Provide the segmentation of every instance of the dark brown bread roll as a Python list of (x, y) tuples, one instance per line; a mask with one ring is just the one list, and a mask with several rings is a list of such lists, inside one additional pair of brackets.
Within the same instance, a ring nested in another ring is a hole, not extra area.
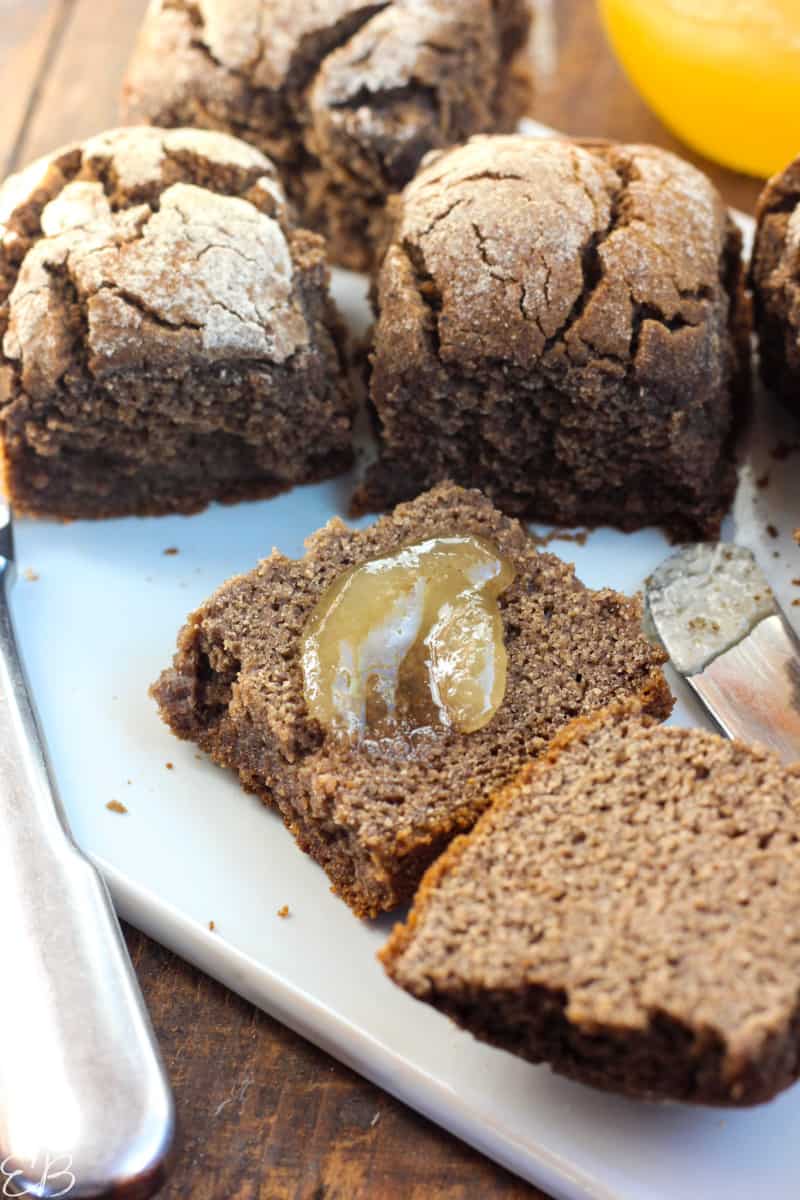
[(394, 233), (377, 283), (378, 317), (373, 350), (372, 396), (383, 453), (355, 500), (356, 508), (385, 507), (443, 478), (482, 488), (507, 512), (561, 524), (662, 525), (677, 537), (714, 537), (737, 482), (731, 447), (737, 403), (747, 388), (748, 340), (738, 233), (713, 185), (692, 166), (658, 148), (511, 137), (483, 137), (429, 159), (396, 206)]
[(195, 130), (117, 130), (55, 153), (8, 180), (0, 191), (0, 430), (6, 491), (18, 512), (67, 518), (194, 511), (211, 501), (270, 494), (284, 487), (336, 473), (351, 461), (352, 400), (343, 361), (343, 330), (328, 294), (324, 247), (319, 236), (293, 227), (273, 165), (256, 149), (226, 135)]

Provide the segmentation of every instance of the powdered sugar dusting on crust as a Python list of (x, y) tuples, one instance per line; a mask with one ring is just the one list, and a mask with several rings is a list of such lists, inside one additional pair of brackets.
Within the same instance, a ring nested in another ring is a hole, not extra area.
[(275, 205), (275, 216), (285, 212), (286, 199), (285, 194), (279, 182), (273, 177), (261, 176), (251, 190), (250, 197), (257, 203), (259, 194), (270, 197)]
[(42, 187), (51, 168), (53, 156), (46, 156), (35, 161), (23, 170), (8, 177), (0, 189), (0, 227), (7, 225), (14, 214), (22, 205), (28, 203), (33, 195)]
[(163, 193), (160, 210), (146, 223), (141, 238), (121, 250), (111, 279), (118, 290), (158, 313), (159, 318), (175, 326), (192, 326), (201, 332), (203, 350), (211, 355), (260, 355), (281, 363), (309, 339), (305, 319), (292, 298), (292, 261), (287, 242), (278, 223), (239, 198), (219, 196), (191, 185), (177, 184)]
[(0, 188), (0, 246), (7, 248), (20, 239), (20, 234), (12, 228), (15, 215), (35, 198), (43, 193), (57, 194), (64, 181), (60, 168), (70, 160), (80, 155), (80, 146), (75, 144), (38, 159), (21, 171), (8, 177)]
[[(90, 191), (81, 192), (75, 184), (67, 184), (58, 174), (59, 165), (73, 156), (81, 156), (85, 171), (109, 163), (122, 190), (131, 190), (158, 183), (163, 177), (165, 159), (170, 155), (186, 154), (208, 163), (245, 172), (261, 172), (257, 186), (272, 197), (280, 209), (286, 205), (285, 195), (272, 162), (253, 146), (223, 132), (194, 129), (161, 130), (153, 127), (138, 126), (107, 131), (80, 144), (65, 147), (36, 161), (22, 171), (9, 177), (0, 188), (0, 240), (8, 233), (7, 227), (17, 212), (31, 203), (39, 192), (56, 181), (56, 192), (70, 188), (69, 203), (85, 205)], [(51, 222), (57, 219), (51, 214), (65, 211), (63, 204), (54, 209), (52, 201), (47, 205)], [(79, 181), (87, 187), (98, 187), (97, 181)], [(58, 231), (51, 227), (42, 231), (48, 236)]]
[(267, 7), (263, 0), (197, 0), (196, 8), (202, 20), (204, 40), (215, 60), (231, 70), (240, 71), (251, 65), (258, 54), (261, 39), (263, 10)]
[(109, 220), (111, 216), (111, 207), (100, 182), (72, 181), (51, 201), (43, 209), (40, 220), (42, 232), (47, 237), (54, 237), (69, 230), (79, 228), (93, 221)]
[(90, 163), (105, 160), (111, 162), (121, 187), (131, 189), (157, 181), (162, 177), (164, 159), (168, 154), (189, 153), (207, 162), (248, 171), (261, 170), (266, 176), (275, 177), (275, 170), (270, 161), (254, 147), (230, 135), (215, 131), (192, 129), (161, 130), (153, 127), (137, 126), (109, 131), (88, 140), (84, 147), (84, 160)]
[(322, 65), (311, 95), (311, 107), (321, 110), (341, 104), (357, 95), (363, 95), (367, 101), (364, 105), (364, 122), (382, 124), (382, 111), (369, 109), (369, 95), (428, 81), (420, 78), (421, 54), (426, 47), (434, 54), (440, 45), (442, 55), (454, 46), (480, 36), (489, 42), (493, 35), (490, 9), (478, 3), (461, 3), (450, 8), (423, 0), (407, 0), (384, 8), (346, 45), (327, 58)]
[[(42, 399), (50, 393), (68, 368), (73, 348), (73, 338), (55, 290), (55, 271), (63, 268), (66, 258), (66, 246), (60, 243), (70, 234), (48, 242), (39, 242), (25, 258), (16, 284), (8, 300), (9, 320), (2, 347), (5, 358), (21, 368), (23, 389), (35, 399)], [(87, 252), (99, 247), (90, 237), (86, 240)], [(49, 247), (50, 253), (44, 254), (44, 247)]]
[(362, 0), (299, 0), (289, 5), (283, 0), (197, 0), (197, 7), (202, 19), (202, 39), (216, 62), (233, 71), (248, 70), (255, 86), (278, 89), (285, 81), (298, 48), (306, 38), (318, 32), (329, 29), (348, 15), (385, 6), (389, 2), (366, 3)]
[[(88, 327), (89, 368), (97, 375), (147, 362), (183, 364), (200, 359), (266, 359), (278, 365), (310, 343), (310, 331), (295, 292), (290, 248), (279, 220), (256, 207), (259, 190), (272, 198), (280, 215), (284, 198), (269, 159), (226, 135), (180, 130), (170, 134), (149, 128), (114, 131), (89, 140), (82, 154), (73, 150), (70, 181), (53, 168), (59, 156), (43, 160), (19, 178), (7, 206), (13, 212), (22, 209), (46, 183), (52, 196), (40, 216), (41, 237), (28, 248), (8, 300), (8, 324), (2, 350), (21, 367), (23, 385), (32, 396), (43, 396), (56, 386), (74, 355), (80, 320)], [(249, 193), (256, 202), (186, 183), (175, 183), (163, 192), (156, 212), (147, 203), (113, 209), (107, 193), (107, 163), (115, 187), (123, 192), (164, 181), (164, 157), (181, 153), (246, 172), (263, 171)], [(82, 312), (77, 316), (70, 295)], [(102, 179), (85, 178), (95, 171)]]
[(164, 155), (164, 134), (157, 129), (133, 127), (133, 128), (108, 131), (87, 140), (83, 152), (84, 161), (89, 163), (106, 160), (112, 163), (120, 185), (127, 190), (157, 181), (161, 178)]
[(463, 353), (516, 355), (528, 363), (565, 322), (583, 287), (582, 250), (610, 219), (609, 196), (615, 176), (609, 167), (583, 150), (555, 142), (512, 136), (474, 138), (463, 148), (430, 157), (425, 168), (407, 188), (399, 241), (418, 245), (443, 297), (439, 329), (443, 355), (457, 357)]
[(277, 178), (274, 166), (267, 157), (252, 145), (226, 133), (188, 128), (182, 128), (162, 133), (165, 150), (172, 153), (188, 152), (212, 162), (238, 167), (245, 171), (260, 170), (273, 179)]
[[(108, 258), (122, 242), (137, 237), (151, 210), (145, 206), (138, 206), (92, 224), (73, 226), (51, 237), (40, 239), (26, 255), (8, 301), (9, 321), (2, 348), (6, 358), (20, 367), (23, 389), (35, 399), (46, 399), (74, 360), (77, 338), (75, 305), (64, 292), (64, 283), (69, 284), (79, 304), (86, 302), (89, 293), (104, 294), (108, 286)], [(119, 342), (120, 332), (114, 327), (113, 335)], [(80, 288), (76, 277), (82, 275)]]
[[(478, 136), (462, 147), (429, 156), (418, 176), (407, 186), (397, 240), (401, 247), (415, 247), (436, 284), (442, 302), (438, 322), (442, 358), (470, 355), (506, 357), (528, 365), (549, 347), (560, 330), (567, 342), (580, 340), (598, 353), (624, 361), (633, 343), (635, 305), (648, 305), (668, 322), (680, 312), (691, 325), (702, 320), (701, 298), (719, 288), (719, 262), (726, 236), (726, 213), (719, 196), (701, 173), (672, 155), (651, 147), (598, 144), (509, 136)], [(568, 319), (583, 292), (583, 308), (574, 322)], [(587, 277), (586, 259), (597, 259), (597, 269)]]
[(665, 278), (678, 273), (677, 288), (690, 290), (714, 278), (725, 234), (726, 212), (720, 197), (707, 177), (695, 167), (672, 153), (654, 147), (633, 145), (614, 149), (612, 156), (615, 165), (627, 158), (630, 175), (627, 185), (631, 220), (651, 225), (648, 238), (640, 244), (642, 263), (652, 277), (661, 271)]

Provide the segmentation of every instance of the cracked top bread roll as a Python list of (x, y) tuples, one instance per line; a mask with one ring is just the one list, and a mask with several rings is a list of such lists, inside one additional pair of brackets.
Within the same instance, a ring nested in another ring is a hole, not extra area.
[(756, 330), (759, 338), (760, 363), (763, 379), (795, 413), (800, 414), (800, 156), (794, 162), (768, 182), (760, 198), (757, 213), (757, 229), (751, 268)]
[(344, 371), (341, 327), (328, 295), (323, 240), (292, 225), (273, 164), (252, 147), (226, 135), (201, 131), (134, 128), (109, 132), (40, 160), (0, 188), (0, 420), (5, 488), (18, 512), (67, 518), (195, 510), (212, 500), (257, 495), (338, 471), (350, 460), (352, 400)]
[(505, 511), (560, 524), (664, 525), (675, 537), (714, 537), (731, 499), (736, 479), (731, 446), (737, 406), (747, 387), (747, 316), (743, 296), (740, 238), (718, 193), (704, 175), (672, 154), (650, 147), (498, 135), (474, 138), (466, 146), (431, 156), (394, 206), (394, 231), (378, 280), (378, 316), (373, 349), (372, 397), (381, 441), (381, 457), (355, 499), (356, 508), (384, 507), (445, 477), (486, 490)]
[(245, 138), (274, 159), (304, 224), (327, 235), (333, 259), (358, 270), (370, 266), (380, 236), (385, 199), (409, 181), (426, 151), (459, 143), (476, 132), (511, 129), (528, 104), (528, 79), (521, 59), (531, 21), (528, 0), (334, 0), (299, 3), (294, 0), (152, 0), (128, 71), (123, 97), (123, 119), (165, 126), (188, 125), (220, 129)]

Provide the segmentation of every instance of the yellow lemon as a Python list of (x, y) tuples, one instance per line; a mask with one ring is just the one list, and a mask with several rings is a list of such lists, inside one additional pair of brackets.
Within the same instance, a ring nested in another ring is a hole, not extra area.
[(756, 175), (771, 175), (800, 154), (800, 0), (599, 0), (609, 37), (622, 64), (647, 102), (674, 132), (697, 151), (730, 167)]

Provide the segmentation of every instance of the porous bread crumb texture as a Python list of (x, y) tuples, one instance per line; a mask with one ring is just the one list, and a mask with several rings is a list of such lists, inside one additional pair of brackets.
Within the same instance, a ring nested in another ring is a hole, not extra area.
[(760, 366), (763, 380), (793, 412), (800, 414), (800, 156), (794, 162), (768, 182), (759, 200), (757, 211), (757, 226), (750, 272), (754, 301), (755, 325), (759, 340)]
[(387, 196), (406, 185), (426, 152), (458, 143), (476, 132), (511, 129), (529, 104), (529, 81), (523, 61), (531, 14), (526, 0), (329, 0), (151, 0), (128, 72), (123, 95), (123, 119), (165, 126), (197, 126), (226, 130), (254, 143), (278, 164), (286, 187), (305, 224), (327, 236), (333, 259), (358, 270), (369, 268), (383, 228), (383, 209)]
[(749, 1105), (767, 1100), (798, 1078), (800, 1066), (800, 766), (784, 767), (774, 754), (695, 729), (655, 728), (631, 701), (569, 726), (517, 784), (509, 787), (468, 837), (459, 838), (426, 875), (406, 925), (398, 925), (380, 956), (390, 977), (414, 996), (436, 1007), (484, 1041), (597, 1087), (633, 1095), (721, 1105)]
[[(359, 532), (335, 519), (309, 539), (305, 558), (291, 561), (276, 551), (249, 574), (229, 580), (193, 615), (180, 633), (174, 662), (152, 689), (164, 719), (177, 736), (196, 742), (219, 763), (236, 770), (244, 787), (277, 807), (301, 847), (325, 868), (337, 893), (361, 916), (374, 916), (410, 898), (425, 869), (456, 834), (470, 828), (497, 789), (507, 783), (574, 716), (594, 711), (618, 696), (642, 694), (649, 710), (663, 718), (673, 703), (659, 667), (665, 657), (640, 634), (640, 603), (607, 589), (591, 592), (576, 579), (572, 567), (537, 549), (519, 522), (502, 516), (481, 494), (444, 484)], [(324, 589), (345, 569), (425, 538), (456, 533), (479, 535), (491, 540), (516, 569), (516, 579), (499, 599), (508, 658), (507, 694), (497, 714), (485, 728), (467, 735), (440, 728), (413, 741), (350, 744), (329, 736), (307, 715), (299, 645), (304, 625)]]
[(678, 538), (715, 537), (736, 485), (732, 440), (748, 393), (749, 317), (742, 287), (741, 240), (718, 194), (704, 174), (670, 153), (650, 147), (498, 135), (480, 138), (430, 159), (394, 205), (394, 232), (380, 273), (371, 390), (382, 453), (353, 502), (356, 511), (386, 507), (443, 478), (484, 489), (504, 511), (565, 525), (610, 523), (628, 529), (658, 523)]
[(164, 131), (144, 127), (111, 131), (40, 160), (0, 188), (0, 425), (6, 490), (18, 512), (67, 518), (198, 510), (211, 500), (270, 494), (287, 486), (340, 471), (351, 459), (352, 398), (344, 363), (344, 333), (329, 297), (324, 247), (318, 236), (292, 226), (274, 166), (256, 149), (224, 134), (189, 129)]

